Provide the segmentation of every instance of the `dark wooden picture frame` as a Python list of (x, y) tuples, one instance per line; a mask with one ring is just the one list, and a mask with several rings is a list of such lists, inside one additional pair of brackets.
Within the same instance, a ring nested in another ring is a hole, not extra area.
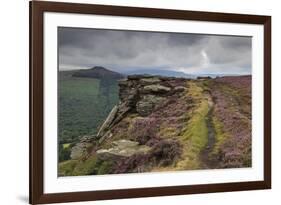
[[(235, 191), (262, 189), (271, 189), (271, 16), (248, 15), (204, 12), (159, 9), (110, 6), (83, 4), (49, 2), (31, 1), (30, 4), (30, 99), (30, 203), (34, 204), (98, 200), (128, 198), (160, 196), (218, 192)], [(54, 12), (107, 15), (114, 16), (139, 17), (143, 17), (163, 19), (174, 19), (234, 23), (257, 24), (263, 25), (264, 29), (264, 180), (260, 181), (229, 183), (194, 185), (159, 187), (98, 191), (45, 194), (43, 190), (44, 185), (43, 176), (43, 108), (43, 99), (44, 95), (43, 88), (43, 82), (44, 78), (43, 73), (43, 16), (44, 12)]]

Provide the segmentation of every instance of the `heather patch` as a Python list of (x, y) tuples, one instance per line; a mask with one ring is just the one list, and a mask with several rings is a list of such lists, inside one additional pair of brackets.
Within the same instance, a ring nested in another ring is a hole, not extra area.
[(140, 143), (141, 144), (145, 144), (150, 140), (154, 138), (157, 138), (157, 136), (159, 128), (160, 120), (162, 119), (159, 119), (151, 117), (146, 117), (144, 118), (140, 117), (133, 120), (132, 125), (129, 131), (130, 138)]
[[(219, 138), (215, 151), (218, 155), (218, 157), (221, 161), (220, 165), (222, 168), (245, 167), (251, 166), (251, 121), (249, 117), (251, 110), (250, 102), (241, 100), (245, 95), (244, 93), (239, 90), (233, 90), (233, 86), (240, 86), (239, 88), (247, 87), (246, 86), (247, 81), (249, 87), (251, 82), (248, 78), (243, 78), (241, 85), (238, 83), (232, 80), (234, 78), (228, 78), (226, 79), (218, 79), (220, 83), (212, 84), (212, 95), (215, 100), (214, 114), (216, 118), (217, 124), (216, 122), (217, 131)], [(240, 109), (242, 105), (243, 109)]]

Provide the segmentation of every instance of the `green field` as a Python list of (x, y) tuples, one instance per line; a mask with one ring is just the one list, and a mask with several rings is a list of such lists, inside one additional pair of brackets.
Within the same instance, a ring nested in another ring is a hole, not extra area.
[[(58, 118), (59, 136), (59, 144), (70, 144), (78, 141), (79, 136), (86, 135), (96, 134), (98, 128), (105, 119), (109, 112), (111, 111), (112, 107), (118, 103), (118, 85), (116, 80), (103, 80), (91, 78), (86, 78), (72, 77), (73, 71), (61, 71), (59, 74), (59, 114)], [(67, 147), (63, 146), (61, 147), (65, 148)]]

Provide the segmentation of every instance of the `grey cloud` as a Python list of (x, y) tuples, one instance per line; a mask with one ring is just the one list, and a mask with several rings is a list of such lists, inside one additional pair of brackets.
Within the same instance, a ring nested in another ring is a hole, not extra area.
[(251, 69), (251, 37), (220, 36), (192, 34), (168, 33), (106, 30), (75, 28), (65, 28), (59, 27), (58, 32), (59, 60), (59, 69), (89, 68), (96, 65), (101, 65), (110, 68), (119, 69), (120, 72), (139, 67), (144, 69), (159, 68), (188, 72), (204, 73), (250, 73)]
[(251, 66), (251, 38), (247, 37), (235, 37), (217, 36), (213, 36), (211, 37), (210, 37), (205, 49), (212, 64), (227, 64), (227, 65), (231, 64), (239, 66), (242, 66), (250, 68)]
[(171, 46), (190, 46), (195, 44), (198, 43), (205, 38), (205, 35), (193, 34), (179, 34), (181, 33), (176, 34), (176, 38), (175, 39), (175, 34), (168, 33), (167, 36), (168, 40), (168, 44)]

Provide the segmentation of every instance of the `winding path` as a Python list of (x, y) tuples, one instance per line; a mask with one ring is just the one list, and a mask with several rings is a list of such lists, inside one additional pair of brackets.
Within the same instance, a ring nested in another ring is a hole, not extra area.
[(216, 133), (214, 128), (213, 121), (212, 119), (214, 106), (212, 105), (214, 104), (210, 94), (206, 94), (206, 96), (208, 100), (209, 110), (205, 120), (206, 120), (206, 123), (208, 131), (208, 141), (206, 147), (202, 150), (200, 155), (202, 166), (202, 168), (207, 169), (211, 169), (218, 168), (219, 162), (219, 160), (213, 156), (211, 156), (211, 154), (215, 145), (216, 141)]

